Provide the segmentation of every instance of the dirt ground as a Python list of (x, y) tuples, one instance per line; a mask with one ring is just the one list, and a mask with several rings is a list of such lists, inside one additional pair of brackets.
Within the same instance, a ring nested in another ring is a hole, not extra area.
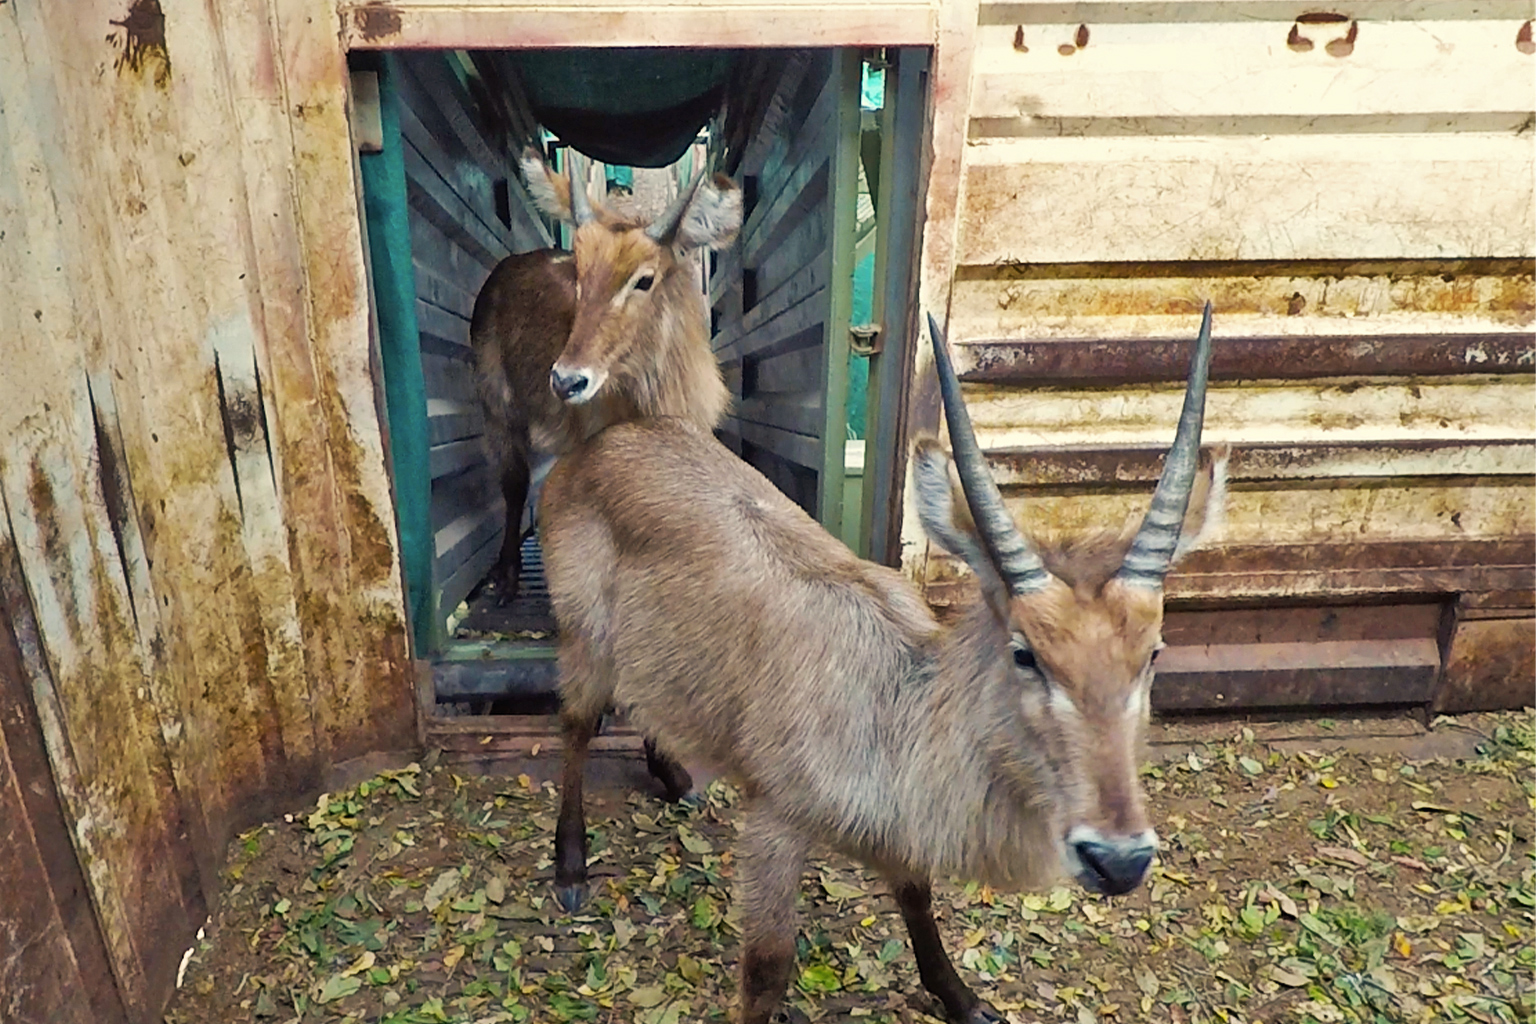
[[(1316, 719), (1301, 740), (1233, 723), (1206, 727), (1195, 741), (1163, 746), (1144, 776), (1164, 846), (1147, 886), (1112, 901), (1069, 887), (1017, 895), (954, 882), (938, 885), (935, 910), (961, 973), (1012, 1022), (1299, 1022), (1531, 1021), (1536, 1018), (1536, 889), (1532, 842), (1536, 747), (1530, 712), (1441, 720), (1426, 737), (1387, 743), (1350, 740), (1345, 724)], [(729, 1020), (734, 1005), (736, 930), (729, 902), (737, 795), (715, 782), (703, 807), (673, 807), (635, 791), (589, 801), (594, 883), (587, 914), (563, 916), (548, 891), (557, 800), (553, 788), (527, 777), (468, 777), (431, 763), (383, 774), (240, 837), (229, 851), (224, 894), (200, 944), (190, 952), (169, 1024), (260, 1022), (676, 1022)], [(815, 860), (804, 881), (796, 1003), (817, 1021), (929, 1022), (939, 1010), (922, 991), (895, 907), (874, 878), (849, 861)]]

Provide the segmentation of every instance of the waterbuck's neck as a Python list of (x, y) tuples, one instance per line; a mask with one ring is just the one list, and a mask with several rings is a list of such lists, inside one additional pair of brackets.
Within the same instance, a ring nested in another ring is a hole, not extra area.
[(954, 628), (921, 649), (896, 717), (907, 749), (902, 753), (892, 792), (895, 816), (887, 833), (894, 853), (909, 869), (932, 876), (957, 875), (1007, 889), (1036, 887), (1058, 878), (1061, 868), (1058, 838), (1062, 794), (1055, 794), (1046, 750), (1019, 733), (1017, 685), (1007, 672), (1010, 656), (1006, 635), (991, 619), (991, 614), (980, 601)]

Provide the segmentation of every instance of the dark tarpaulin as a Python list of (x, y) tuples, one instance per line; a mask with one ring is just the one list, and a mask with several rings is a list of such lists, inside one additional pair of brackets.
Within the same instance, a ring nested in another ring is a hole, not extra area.
[(658, 48), (606, 48), (550, 51), (526, 51), (509, 54), (536, 118), (564, 143), (603, 163), (643, 167), (670, 166), (681, 156), (710, 118), (718, 111), (737, 56), (737, 51)]

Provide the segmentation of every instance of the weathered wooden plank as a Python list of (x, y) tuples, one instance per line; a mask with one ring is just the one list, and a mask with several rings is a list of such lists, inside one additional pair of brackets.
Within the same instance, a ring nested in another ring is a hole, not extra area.
[(413, 213), (428, 220), (489, 270), (511, 251), (512, 240), (498, 220), (495, 230), (484, 225), (440, 177), (430, 167), (418, 151), (408, 141), (403, 148), (410, 206)]
[(436, 531), (434, 541), (438, 559), (456, 566), (461, 563), (475, 550), (482, 546), (492, 533), (498, 532), (504, 508), (498, 503), (491, 507), (464, 510), (457, 518)]
[(491, 532), (482, 544), (454, 567), (451, 574), (440, 580), (438, 598), (440, 615), (446, 619), (488, 573), (499, 556), (503, 529), (498, 525)]
[[(404, 101), (434, 139), (434, 146), (452, 163), (469, 165), (464, 170), (474, 169), (464, 183), (473, 186), (478, 178), (487, 182), (493, 177), (515, 176), (512, 155), (493, 146), (485, 136), (486, 127), (478, 118), (471, 98), (448, 63), (456, 58), (451, 54), (397, 51), (395, 55), (402, 74), (401, 88)], [(449, 167), (434, 160), (440, 171), (447, 171)], [(495, 214), (493, 206), (485, 208), (492, 218)]]
[[(402, 134), (426, 166), (415, 168), (419, 175), (435, 174), (435, 183), (444, 187), (457, 198), (462, 208), (458, 212), (461, 217), (472, 218), (478, 226), (496, 237), (509, 253), (515, 246), (510, 224), (503, 223), (496, 214), (493, 173), (498, 172), (500, 180), (509, 181), (510, 169), (502, 163), (484, 167), (454, 157), (444, 150), (436, 138), (419, 118), (423, 115), (402, 102), (399, 112)], [(397, 66), (408, 64), (408, 60), (401, 60)]]
[(1425, 704), (1429, 701), (1440, 673), (1440, 656), (1434, 637), (1412, 639), (1332, 641), (1214, 645), (1195, 647), (1168, 646), (1159, 656), (1151, 697), (1153, 707), (1158, 711), (1297, 707), (1321, 708), (1357, 705)]
[(430, 456), (431, 476), (435, 479), (454, 474), (485, 460), (484, 450), (479, 438), (452, 442), (431, 447)]
[(484, 431), (484, 414), (482, 408), (474, 404), (429, 397), (427, 402), (429, 421), (429, 443), (434, 446), (449, 442), (479, 437)]
[[(54, 784), (43, 733), (28, 687), (26, 670), (7, 604), (0, 601), (0, 823), (0, 863), (6, 866), (0, 874), (0, 962), (5, 964), (7, 1014), (19, 1021), (48, 1021), (63, 1024), (127, 1024), (126, 1010), (117, 992), (107, 951), (70, 838), (71, 827)], [(8, 549), (5, 558), (14, 566), (14, 555)]]
[(468, 357), (469, 343), (469, 320), (418, 298), (416, 302), (416, 313), (419, 332), (424, 336), (424, 346), (426, 337), (438, 342), (450, 352), (462, 351)]
[(422, 369), (428, 397), (450, 401), (463, 405), (474, 405), (478, 400), (472, 365), (462, 359), (430, 352), (423, 352), (421, 357)]
[(312, 659), (311, 672), (328, 683), (318, 714), (331, 759), (342, 760), (372, 750), (402, 747), (415, 741), (414, 675), (408, 658), (403, 589), (392, 524), (391, 498), (378, 414), (369, 367), (367, 288), (357, 197), (346, 117), (348, 73), (335, 33), (335, 7), (329, 0), (274, 0), (270, 14), (277, 28), (278, 68), (286, 110), (302, 109), (305, 116), (291, 120), (293, 184), (308, 317), (307, 331), (300, 339), (315, 380), (309, 413), (326, 432), (328, 457), (304, 466), (308, 473), (330, 464), (323, 478), (328, 494), (307, 494), (287, 506), (304, 517), (316, 506), (333, 510), (346, 543), (319, 562), (321, 544), (301, 560), (308, 589), (305, 628), (334, 638), (326, 660)]
[[(821, 328), (826, 316), (826, 297), (824, 289), (807, 295), (796, 304), (770, 319), (766, 319), (733, 341), (730, 348), (719, 354), (722, 361), (734, 357), (742, 359), (744, 375), (751, 376), (760, 362), (792, 350), (803, 350), (806, 346), (815, 344), (815, 336)], [(749, 380), (744, 376), (742, 386), (749, 393), (771, 387), (768, 383), (754, 376)], [(808, 371), (815, 374), (815, 380), (803, 379), (797, 383), (791, 382), (790, 387), (819, 387), (820, 372), (813, 365)]]
[(835, 215), (823, 188), (808, 188), (804, 194), (807, 199), (813, 199), (816, 205), (791, 218), (789, 231), (780, 233), (773, 248), (763, 250), (755, 266), (750, 267), (758, 302), (771, 297), (794, 279), (795, 275), (805, 267), (825, 259), (834, 237)]
[[(815, 119), (801, 128), (782, 164), (787, 171), (779, 182), (765, 182), (760, 185), (764, 190), (742, 229), (739, 245), (742, 260), (749, 264), (756, 261), (763, 250), (772, 248), (778, 239), (797, 223), (790, 212), (808, 213), (826, 190), (824, 171), (836, 123), (836, 92), (828, 85), (810, 114)], [(778, 186), (769, 191), (770, 184)]]
[[(1441, 376), (1480, 373), (1536, 374), (1536, 333), (1471, 334), (1241, 338), (1224, 336), (1212, 352), (1210, 373), (1213, 380), (1295, 380), (1355, 376)], [(962, 381), (995, 384), (1091, 383), (1099, 386), (1151, 381), (1176, 381), (1186, 379), (1194, 340), (1007, 340), (968, 342), (955, 348)]]
[(777, 346), (761, 357), (755, 354), (743, 367), (745, 398), (774, 395), (819, 395), (824, 387), (824, 370), (825, 356), (821, 346), (815, 343), (820, 339), (812, 338), (806, 345), (787, 350)]
[[(831, 264), (825, 259), (818, 259), (806, 264), (788, 281), (766, 298), (761, 300), (748, 312), (720, 330), (712, 341), (721, 359), (728, 359), (753, 349), (771, 346), (777, 341), (752, 340), (752, 334), (764, 325), (805, 302), (826, 286)], [(779, 337), (791, 336), (795, 331), (790, 330)], [(789, 326), (792, 321), (784, 320), (783, 326)], [(800, 330), (811, 321), (801, 322)], [(802, 316), (813, 316), (808, 312)]]
[(767, 425), (746, 422), (733, 418), (728, 418), (729, 427), (723, 427), (755, 446), (798, 466), (814, 469), (820, 465), (822, 446), (820, 437), (795, 433)]
[(1017, 24), (986, 26), (978, 32), (977, 80), (972, 101), (972, 136), (1036, 130), (1062, 134), (1140, 131), (1145, 134), (1219, 134), (1209, 124), (1214, 117), (1231, 120), (1234, 132), (1336, 130), (1333, 118), (1357, 120), (1361, 131), (1403, 130), (1402, 114), (1434, 114), (1466, 129), (1466, 112), (1529, 113), (1533, 98), (1524, 86), (1530, 60), (1513, 45), (1515, 22), (1436, 20), (1431, 32), (1418, 20), (1366, 22), (1346, 60), (1327, 52), (1326, 42), (1348, 33), (1348, 24), (1310, 26), (1307, 32), (1319, 40), (1305, 50), (1300, 39), (1287, 46), (1291, 23), (1251, 19), (1190, 25), (1183, 12), (1169, 11), (1166, 22), (1091, 24), (1090, 44), (1079, 49), (1074, 42), (1083, 14), (1066, 23), (1029, 25), (1020, 41)]
[(392, 47), (473, 49), (584, 46), (653, 46), (748, 47), (930, 45), (934, 34), (934, 11), (930, 3), (812, 4), (800, 0), (789, 4), (736, 3), (729, 0), (708, 4), (648, 4), (643, 7), (599, 7), (583, 3), (522, 5), (454, 0), (413, 0), (407, 3), (341, 3), (344, 44), (352, 48)]
[(744, 424), (756, 424), (770, 426), (798, 434), (818, 436), (825, 423), (825, 412), (823, 408), (823, 395), (818, 391), (808, 391), (798, 396), (775, 395), (771, 400), (749, 397), (736, 402), (736, 418)]
[[(1430, 378), (1420, 381), (1384, 379), (1280, 382), (1245, 381), (1212, 386), (1207, 394), (1205, 426), (1207, 443), (1334, 443), (1348, 441), (1472, 440), (1491, 441), (1536, 437), (1536, 385), (1528, 376)], [(1061, 445), (1104, 445), (1165, 444), (1171, 440), (1184, 390), (1178, 383), (1102, 388), (1003, 389), (984, 385), (965, 385), (965, 393), (981, 446), (991, 449)]]
[(957, 341), (1016, 338), (1036, 340), (1103, 340), (1189, 337), (1207, 298), (1215, 305), (1217, 331), (1222, 338), (1336, 337), (1341, 339), (1528, 332), (1536, 318), (1536, 286), (1529, 261), (1431, 261), (1326, 262), (1150, 263), (1119, 265), (1070, 264), (960, 268), (956, 277), (950, 337)]
[(489, 465), (482, 463), (452, 477), (433, 480), (432, 525), (434, 532), (441, 529), (458, 517), (462, 509), (495, 505), (501, 500), (499, 487), (492, 478)]
[(415, 273), (417, 299), (467, 320), (471, 318), (479, 281), (466, 281), (455, 278), (444, 277), (436, 266), (417, 256), (413, 248), (413, 269)]
[(1445, 136), (1417, 134), (1358, 136), (1332, 135), (1057, 138), (1020, 139), (974, 147), (968, 159), (957, 261), (964, 264), (1210, 260), (1528, 258), (1536, 245), (1527, 227), (1536, 216), (1530, 183), (1536, 158), (1523, 134), (1463, 132), (1448, 146)]
[[(1234, 445), (1229, 463), (1229, 480), (1236, 482), (1366, 479), (1463, 476), (1480, 477), (1529, 477), (1536, 468), (1536, 441), (1519, 439), (1485, 442), (1448, 439), (1376, 442), (1291, 444), (1283, 442)], [(1068, 447), (1049, 446), (1031, 449), (998, 449), (985, 452), (994, 479), (1003, 487), (1147, 486), (1156, 482), (1162, 470), (1165, 449), (1157, 445), (1137, 448), (1102, 446)]]

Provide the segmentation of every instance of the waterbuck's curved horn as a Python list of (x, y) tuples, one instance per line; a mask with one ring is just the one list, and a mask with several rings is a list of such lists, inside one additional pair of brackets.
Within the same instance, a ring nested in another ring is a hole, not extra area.
[(680, 191), (678, 195), (665, 211), (645, 229), (645, 235), (660, 244), (667, 244), (672, 241), (681, 223), (684, 214), (707, 175), (705, 170), (701, 169), (694, 177), (690, 185)]
[(594, 216), (587, 189), (587, 164), (585, 158), (573, 148), (568, 153), (568, 171), (570, 191), (570, 205), (574, 225), (578, 227), (593, 220)]
[(1022, 595), (1042, 590), (1052, 578), (1038, 554), (1033, 550), (1007, 511), (1000, 493), (980, 451), (950, 358), (945, 340), (933, 316), (927, 315), (951, 446), (965, 496), (982, 541), (990, 554), (1000, 576), (1012, 595)]
[(1178, 543), (1198, 465), (1211, 345), (1212, 304), (1207, 300), (1175, 438), (1170, 448), (1149, 509), (1117, 575), (1119, 579), (1130, 585), (1153, 589), (1161, 588)]

